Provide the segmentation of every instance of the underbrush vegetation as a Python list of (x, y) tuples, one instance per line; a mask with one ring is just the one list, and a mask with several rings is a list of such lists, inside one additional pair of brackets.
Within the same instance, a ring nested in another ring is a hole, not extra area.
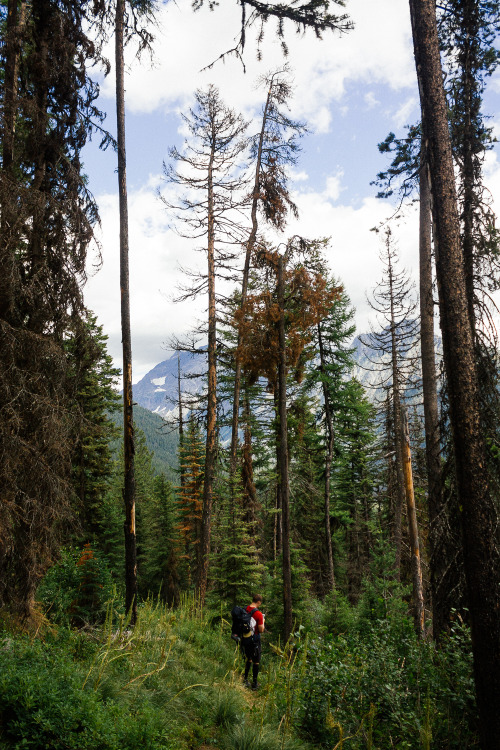
[[(242, 687), (240, 654), (230, 638), (230, 627), (224, 613), (202, 612), (188, 598), (174, 611), (151, 599), (140, 606), (138, 622), (133, 632), (114, 601), (109, 602), (104, 623), (78, 630), (47, 622), (36, 637), (10, 633), (6, 627), (0, 636), (0, 748), (50, 748), (54, 750), (195, 750), (216, 747), (226, 750), (309, 750), (313, 748), (363, 750), (402, 748), (406, 750), (452, 750), (478, 747), (469, 632), (459, 620), (440, 649), (418, 641), (400, 603), (398, 617), (369, 619), (359, 607), (350, 611), (347, 602), (315, 604), (313, 621), (299, 627), (289, 647), (282, 650), (277, 639), (266, 635), (259, 691), (255, 694)], [(338, 626), (349, 620), (349, 630), (341, 633)]]

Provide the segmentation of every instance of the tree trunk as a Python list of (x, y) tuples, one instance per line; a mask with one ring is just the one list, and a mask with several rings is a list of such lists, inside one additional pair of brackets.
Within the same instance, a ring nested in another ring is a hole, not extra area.
[(421, 562), (419, 545), (418, 526), (414, 492), (408, 422), (406, 412), (403, 409), (402, 421), (403, 464), (408, 521), (409, 536), (411, 556), (411, 567), (413, 590), (413, 600), (416, 631), (421, 640), (425, 637), (425, 613)]
[(207, 253), (208, 257), (207, 281), (208, 287), (208, 371), (206, 444), (202, 522), (200, 545), (200, 562), (197, 587), (200, 604), (204, 603), (207, 588), (211, 530), (211, 525), (216, 459), (216, 420), (217, 414), (216, 385), (216, 310), (215, 287), (215, 238), (213, 176), (214, 146), (213, 144), (208, 170), (208, 193), (207, 197), (208, 209)]
[(274, 518), (274, 540), (273, 544), (274, 554), (274, 561), (282, 552), (282, 500), (280, 474), (280, 416), (279, 393), (279, 379), (276, 381), (273, 395), (274, 399), (274, 406), (276, 421), (276, 487), (275, 509)]
[(402, 528), (402, 512), (405, 501), (405, 492), (403, 462), (403, 449), (401, 437), (402, 431), (400, 381), (397, 353), (396, 330), (394, 307), (393, 271), (390, 255), (388, 255), (389, 271), (390, 306), (391, 334), (391, 353), (392, 375), (394, 436), (396, 467), (396, 485), (394, 519), (395, 568), (397, 580), (400, 580), (401, 570)]
[[(327, 444), (325, 458), (324, 508), (325, 541), (327, 552), (327, 576), (329, 592), (334, 592), (335, 588), (335, 581), (333, 555), (330, 519), (330, 497), (331, 469), (334, 446), (334, 437), (333, 422), (327, 385), (325, 381), (322, 382), (325, 413), (327, 428)], [(321, 325), (319, 322), (318, 327), (318, 339), (320, 359), (320, 369), (323, 374), (325, 373), (325, 360), (324, 349), (321, 331)]]
[(244, 435), (244, 441), (242, 455), (242, 474), (243, 496), (243, 504), (245, 512), (244, 520), (248, 525), (253, 538), (256, 532), (258, 499), (256, 488), (254, 482), (253, 465), (252, 444), (252, 435), (250, 417), (250, 401), (246, 389), (244, 392), (244, 411), (243, 413), (245, 422)]
[(10, 177), (14, 158), (14, 140), (16, 125), (18, 77), (21, 46), (21, 38), (25, 24), (26, 4), (24, 0), (20, 4), (18, 0), (8, 0), (4, 54), (5, 63), (4, 70), (4, 101), (2, 167), (3, 171)]
[(279, 448), (279, 480), (281, 491), (282, 517), (283, 577), (284, 627), (284, 641), (287, 642), (291, 634), (293, 625), (292, 612), (292, 598), (291, 575), (289, 487), (288, 466), (287, 419), (286, 356), (286, 346), (284, 312), (284, 260), (280, 255), (278, 269), (278, 302), (280, 314), (279, 323), (279, 372), (278, 377), (279, 389), (279, 427), (280, 431)]
[(116, 96), (118, 159), (119, 206), (120, 216), (120, 268), (121, 314), (123, 360), (124, 461), (124, 484), (123, 495), (125, 507), (125, 561), (126, 609), (131, 615), (131, 625), (135, 624), (137, 616), (137, 566), (135, 504), (136, 491), (134, 459), (135, 451), (133, 415), (131, 330), (130, 321), (129, 266), (128, 211), (126, 173), (125, 120), (124, 81), (124, 26), (125, 0), (117, 0), (115, 26)]
[(481, 748), (485, 750), (497, 749), (500, 733), (500, 606), (498, 580), (498, 556), (496, 546), (496, 513), (488, 487), (485, 448), (480, 429), (480, 409), (472, 327), (469, 315), (464, 265), (461, 247), (452, 155), (449, 133), (434, 0), (410, 0), (415, 57), (421, 104), (429, 146), (429, 161), (433, 207), (436, 265), (445, 369), (449, 388), (450, 412), (462, 530), (465, 572), (472, 633), (476, 695), (480, 718)]
[(180, 483), (181, 489), (184, 485), (185, 480), (184, 471), (184, 465), (182, 459), (182, 455), (184, 436), (183, 410), (182, 401), (181, 377), (180, 358), (178, 354), (178, 393), (179, 415), (179, 463)]
[(2, 271), (0, 278), (0, 318), (11, 319), (15, 300), (14, 283), (16, 261), (14, 252), (17, 233), (15, 229), (17, 214), (15, 182), (13, 173), (15, 129), (17, 116), (18, 76), (21, 47), (21, 37), (24, 26), (26, 9), (24, 1), (19, 4), (18, 0), (8, 0), (4, 52), (4, 73), (3, 92), (4, 108), (2, 122), (2, 132), (1, 213), (0, 264)]
[[(258, 228), (257, 212), (259, 196), (260, 176), (263, 143), (267, 119), (271, 98), (271, 86), (268, 93), (264, 110), (257, 154), (252, 200), (251, 217), (251, 230), (247, 241), (242, 283), (240, 309), (244, 308), (247, 296), (251, 257), (255, 244)], [(235, 358), (235, 371), (234, 378), (232, 424), (230, 455), (230, 471), (231, 479), (235, 476), (237, 464), (238, 431), (239, 419), (239, 409), (241, 385), (241, 364), (239, 354), (242, 344), (241, 330), (238, 330), (238, 337)]]
[(425, 124), (421, 123), (423, 132), (421, 151), (420, 184), (419, 249), (420, 332), (423, 400), (426, 450), (426, 464), (428, 484), (429, 539), (430, 555), (430, 574), (433, 618), (433, 636), (437, 640), (446, 626), (447, 618), (446, 606), (442, 606), (439, 594), (439, 587), (441, 582), (443, 561), (438, 558), (439, 540), (443, 532), (440, 526), (442, 521), (443, 507), (439, 417), (434, 339), (434, 305), (432, 283), (431, 218), (431, 201), (426, 151)]
[(462, 4), (464, 8), (462, 21), (468, 46), (461, 56), (462, 62), (462, 73), (461, 78), (463, 94), (463, 115), (461, 152), (462, 160), (461, 170), (463, 195), (463, 228), (462, 247), (464, 259), (465, 277), (469, 315), (473, 332), (475, 334), (475, 300), (474, 287), (475, 259), (474, 214), (477, 202), (475, 194), (476, 172), (474, 160), (476, 156), (473, 152), (473, 145), (477, 140), (477, 134), (475, 130), (481, 99), (474, 94), (478, 92), (474, 80), (473, 64), (478, 59), (475, 51), (477, 43), (479, 15), (477, 0), (468, 0)]

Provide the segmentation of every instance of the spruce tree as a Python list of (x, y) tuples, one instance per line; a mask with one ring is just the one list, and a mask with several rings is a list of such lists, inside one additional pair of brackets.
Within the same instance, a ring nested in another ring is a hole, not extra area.
[(110, 441), (117, 436), (117, 430), (109, 415), (118, 410), (119, 397), (114, 386), (119, 372), (112, 364), (112, 358), (107, 352), (106, 345), (107, 339), (93, 314), (87, 313), (84, 325), (68, 341), (65, 346), (70, 364), (70, 373), (74, 381), (75, 399), (77, 412), (80, 416), (75, 431), (72, 465), (73, 484), (78, 501), (77, 508), (80, 524), (79, 534), (86, 542), (90, 540), (99, 527), (99, 509), (108, 486), (113, 467), (110, 446)]
[(3, 269), (0, 290), (0, 482), (4, 491), (0, 522), (3, 530), (0, 551), (0, 602), (29, 616), (37, 583), (56, 553), (61, 532), (74, 520), (71, 480), (71, 461), (76, 425), (71, 407), (75, 402), (75, 384), (64, 342), (84, 327), (81, 289), (85, 276), (85, 260), (98, 210), (82, 176), (80, 154), (93, 126), (103, 118), (94, 105), (98, 90), (88, 77), (87, 68), (98, 61), (98, 47), (87, 37), (85, 28), (90, 16), (89, 3), (37, 0), (29, 5), (9, 3), (3, 50), (6, 73), (0, 92), (2, 100), (2, 167), (0, 171), (0, 201), (3, 209), (0, 225), (0, 261)]

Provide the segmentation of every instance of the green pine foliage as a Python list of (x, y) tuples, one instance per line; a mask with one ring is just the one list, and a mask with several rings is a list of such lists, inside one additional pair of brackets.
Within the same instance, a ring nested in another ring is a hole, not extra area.
[(154, 477), (150, 495), (141, 502), (141, 523), (138, 529), (139, 537), (141, 544), (141, 559), (139, 571), (140, 592), (145, 597), (148, 593), (154, 596), (158, 596), (172, 606), (179, 603), (178, 543), (177, 514), (176, 500), (173, 487), (163, 475)]
[(119, 396), (114, 387), (119, 371), (113, 367), (111, 356), (107, 353), (107, 339), (93, 314), (88, 312), (84, 327), (78, 330), (66, 343), (67, 355), (74, 368), (73, 375), (76, 393), (75, 399), (80, 419), (75, 439), (72, 465), (73, 469), (73, 483), (78, 501), (78, 507), (81, 529), (80, 536), (89, 539), (97, 529), (99, 510), (108, 486), (113, 467), (110, 443), (117, 437), (117, 430), (111, 416), (119, 409)]
[(177, 554), (179, 559), (179, 575), (182, 589), (186, 591), (191, 591), (195, 582), (195, 576), (199, 561), (199, 544), (201, 529), (201, 524), (204, 466), (204, 447), (200, 430), (191, 412), (186, 430), (179, 445), (179, 472), (180, 484), (177, 489), (177, 512), (178, 522), (177, 526), (178, 542)]
[(211, 563), (213, 587), (211, 593), (211, 601), (227, 604), (229, 608), (241, 602), (250, 601), (253, 592), (261, 589), (263, 580), (264, 566), (260, 561), (259, 551), (256, 545), (256, 540), (250, 524), (245, 519), (246, 512), (241, 485), (241, 475), (236, 475), (235, 480), (237, 486), (232, 494), (227, 483), (225, 492), (221, 484), (219, 484), (217, 520), (212, 545), (213, 550)]
[[(157, 414), (151, 412), (137, 404), (134, 404), (134, 423), (144, 434), (148, 448), (152, 453), (152, 466), (155, 474), (164, 474), (167, 479), (172, 482), (177, 482), (178, 460), (177, 456), (178, 444), (178, 432), (173, 426), (167, 423)], [(114, 412), (110, 417), (118, 429), (123, 433), (123, 413), (121, 407), (119, 412)], [(115, 459), (119, 457), (122, 443), (122, 439), (116, 437), (111, 443), (111, 449)]]
[(336, 499), (337, 518), (341, 514), (345, 527), (343, 544), (344, 550), (344, 574), (350, 600), (355, 603), (360, 594), (361, 584), (367, 569), (372, 547), (372, 534), (378, 522), (374, 491), (376, 476), (375, 451), (376, 443), (375, 420), (375, 409), (366, 397), (362, 387), (357, 380), (351, 379), (345, 383), (344, 398), (344, 410), (338, 416), (339, 429), (333, 479), (334, 495)]

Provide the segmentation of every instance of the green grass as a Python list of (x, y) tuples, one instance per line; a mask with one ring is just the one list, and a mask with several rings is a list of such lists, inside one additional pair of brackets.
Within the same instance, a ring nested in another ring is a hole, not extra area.
[(37, 638), (6, 632), (0, 633), (0, 748), (67, 750), (207, 750), (212, 747), (224, 750), (300, 750), (343, 747), (347, 750), (379, 750), (392, 746), (409, 750), (476, 748), (470, 646), (466, 629), (458, 628), (438, 654), (429, 644), (419, 644), (411, 630), (376, 622), (369, 632), (334, 637), (314, 634), (296, 639), (292, 647), (283, 651), (266, 639), (258, 694), (244, 689), (241, 676), (242, 661), (230, 635), (229, 623), (208, 613), (202, 615), (188, 599), (174, 612), (150, 600), (139, 607), (138, 623), (133, 631), (111, 602), (104, 625), (81, 632), (53, 626)]
[(261, 695), (251, 693), (242, 686), (240, 657), (229, 636), (229, 625), (223, 622), (211, 628), (209, 616), (201, 616), (189, 601), (174, 612), (157, 603), (150, 601), (140, 606), (137, 626), (131, 631), (123, 617), (114, 612), (111, 602), (104, 626), (83, 633), (63, 628), (48, 630), (43, 638), (3, 633), (0, 638), (0, 747), (5, 748), (43, 748), (84, 750), (97, 747), (110, 750), (190, 750), (204, 746), (225, 748), (240, 747), (244, 734), (257, 750), (288, 747), (277, 720), (268, 726), (266, 691)]

